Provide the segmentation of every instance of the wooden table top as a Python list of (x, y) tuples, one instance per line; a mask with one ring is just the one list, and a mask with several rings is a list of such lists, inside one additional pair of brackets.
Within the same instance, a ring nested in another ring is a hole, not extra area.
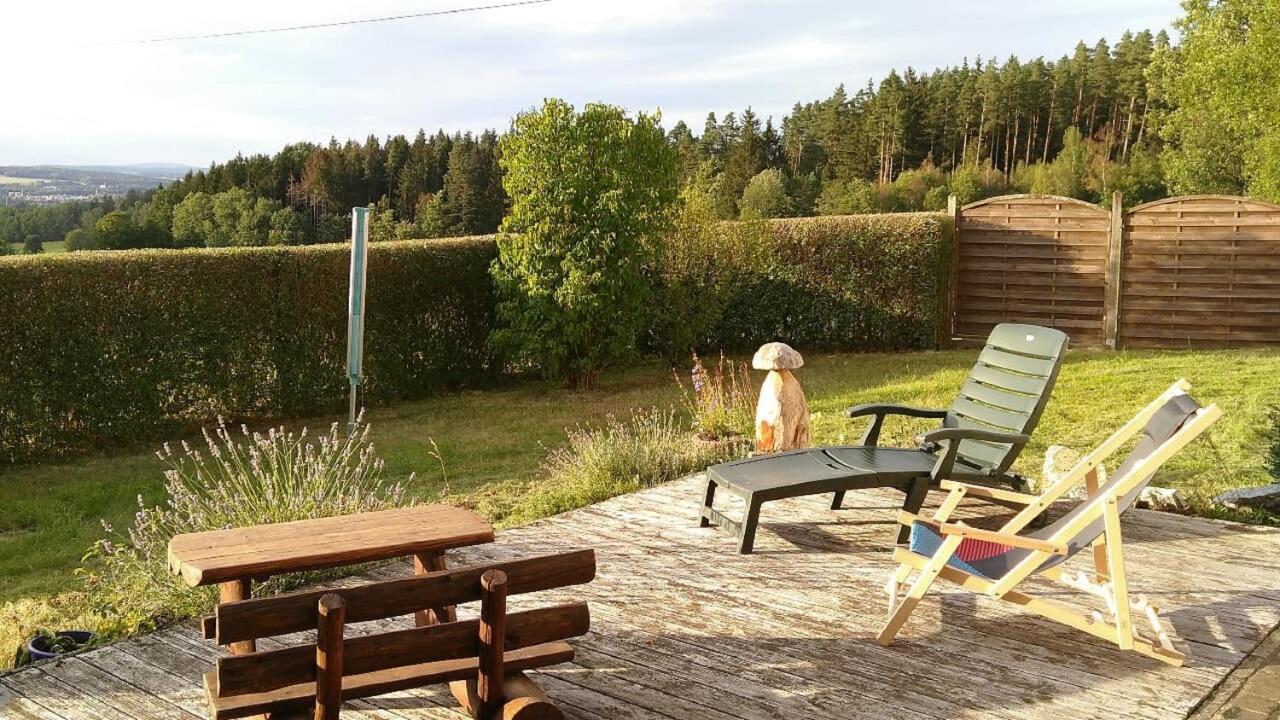
[(292, 522), (178, 535), (168, 545), (168, 568), (193, 586), (354, 564), (490, 542), (495, 538), (492, 526), (474, 512), (446, 505), (432, 504), (399, 509)]

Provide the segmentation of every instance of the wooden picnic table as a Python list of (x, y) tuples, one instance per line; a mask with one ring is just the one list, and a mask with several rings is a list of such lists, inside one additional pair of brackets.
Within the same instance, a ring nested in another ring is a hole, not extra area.
[[(171, 539), (168, 548), (168, 568), (191, 586), (218, 584), (220, 604), (250, 598), (253, 581), (279, 574), (324, 569), (412, 555), (416, 575), (445, 569), (444, 550), (492, 542), (494, 538), (493, 526), (472, 511), (445, 505), (433, 504), (383, 511), (179, 535)], [(416, 614), (419, 626), (453, 620), (451, 607)], [(236, 655), (254, 651), (253, 641), (234, 643), (229, 648)]]

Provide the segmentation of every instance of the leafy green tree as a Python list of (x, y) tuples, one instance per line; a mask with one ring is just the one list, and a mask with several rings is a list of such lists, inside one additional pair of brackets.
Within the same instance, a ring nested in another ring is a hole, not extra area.
[(193, 192), (175, 206), (173, 213), (172, 232), (175, 247), (201, 247), (214, 245), (209, 240), (215, 236), (215, 224), (212, 198), (204, 192)]
[(43, 241), (38, 235), (33, 234), (26, 236), (24, 243), (24, 254), (40, 254), (44, 252)]
[(98, 249), (96, 240), (91, 232), (83, 228), (77, 228), (68, 232), (64, 237), (64, 249), (69, 252)]
[(1089, 193), (1086, 185), (1089, 174), (1089, 151), (1081, 134), (1076, 128), (1070, 128), (1064, 135), (1062, 149), (1054, 160), (1040, 169), (1044, 171), (1035, 176), (1031, 189), (1033, 193), (1056, 195), (1081, 199), (1089, 199)]
[(1183, 39), (1177, 52), (1157, 53), (1160, 63), (1152, 72), (1163, 76), (1174, 108), (1168, 116), (1162, 133), (1168, 145), (1163, 161), (1171, 189), (1177, 193), (1246, 193), (1269, 200), (1280, 201), (1280, 84), (1275, 81), (1280, 75), (1280, 4), (1270, 0), (1184, 0), (1185, 16), (1177, 23)]
[(787, 193), (785, 179), (782, 172), (774, 167), (760, 172), (749, 181), (739, 201), (740, 217), (744, 220), (754, 220), (787, 217), (792, 213), (791, 199)]
[(546, 374), (563, 377), (567, 385), (593, 387), (600, 368), (633, 350), (645, 318), (649, 288), (644, 272), (670, 222), (677, 191), (677, 161), (655, 115), (640, 114), (632, 120), (618, 107), (590, 103), (579, 113), (566, 101), (546, 100), (541, 109), (520, 114), (500, 146), (505, 188), (513, 203), (498, 236), (499, 254), (491, 270), (499, 293), (498, 316), (501, 328), (493, 334), (494, 345), (515, 364), (540, 367)]
[(272, 245), (295, 245), (303, 243), (305, 239), (305, 222), (302, 214), (290, 208), (281, 208), (274, 211), (271, 216), (267, 244)]
[(427, 238), (443, 237), (448, 234), (445, 220), (441, 206), (440, 193), (423, 195), (418, 203), (413, 224), (413, 232), (416, 237)]
[(104, 249), (115, 250), (138, 248), (144, 246), (145, 235), (135, 223), (130, 215), (124, 211), (116, 210), (106, 214), (95, 225), (94, 234), (100, 247)]
[(876, 209), (875, 193), (874, 188), (869, 181), (858, 179), (829, 181), (825, 184), (817, 203), (817, 211), (819, 215), (841, 215), (875, 213)]

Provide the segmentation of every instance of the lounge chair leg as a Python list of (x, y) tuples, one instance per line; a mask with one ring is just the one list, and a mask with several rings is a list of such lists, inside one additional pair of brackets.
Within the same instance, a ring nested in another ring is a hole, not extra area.
[(762, 501), (755, 498), (752, 494), (746, 498), (747, 504), (741, 529), (739, 554), (748, 554), (752, 552)]
[[(903, 510), (912, 514), (919, 514), (929, 491), (931, 481), (928, 477), (912, 481), (906, 488), (906, 496), (903, 506)], [(904, 525), (900, 527), (897, 540), (898, 545), (909, 543), (910, 528)]]
[(708, 474), (706, 484), (703, 507), (700, 511), (699, 527), (703, 528), (708, 527), (712, 524), (709, 511), (713, 508), (713, 504), (717, 486), (713, 479)]
[(831, 510), (840, 510), (845, 495), (845, 491), (835, 491), (831, 505)]
[[(945, 538), (941, 546), (920, 571), (919, 575), (896, 609), (891, 612), (885, 625), (877, 637), (877, 642), (883, 645), (889, 645), (956, 550), (963, 538), (959, 535), (950, 535)], [(898, 574), (903, 573), (903, 568), (899, 568)], [(896, 573), (893, 579), (898, 579)]]

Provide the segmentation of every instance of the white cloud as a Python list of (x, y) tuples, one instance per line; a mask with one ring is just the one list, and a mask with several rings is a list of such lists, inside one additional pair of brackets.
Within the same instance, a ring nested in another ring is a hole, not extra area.
[(707, 112), (754, 107), (760, 115), (782, 115), (796, 102), (826, 96), (839, 81), (855, 88), (895, 67), (926, 69), (976, 55), (1059, 56), (1081, 39), (1114, 38), (1126, 27), (1165, 26), (1178, 10), (1172, 0), (1080, 0), (1091, 12), (1060, 4), (991, 0), (956, 15), (945, 0), (908, 0), (895, 4), (818, 0), (562, 0), (516, 8), (333, 29), (189, 42), (104, 47), (101, 43), (353, 19), (462, 7), (500, 0), (290, 0), (226, 0), (200, 4), (153, 0), (7, 3), (0, 21), (0, 56), (5, 59), (7, 99), (0, 131), (0, 163), (173, 161), (200, 164), (243, 152), (272, 152), (287, 142), (430, 130), (504, 129), (513, 114), (553, 95), (580, 104), (597, 99), (637, 110), (663, 107), (668, 125), (681, 118), (699, 128)]

